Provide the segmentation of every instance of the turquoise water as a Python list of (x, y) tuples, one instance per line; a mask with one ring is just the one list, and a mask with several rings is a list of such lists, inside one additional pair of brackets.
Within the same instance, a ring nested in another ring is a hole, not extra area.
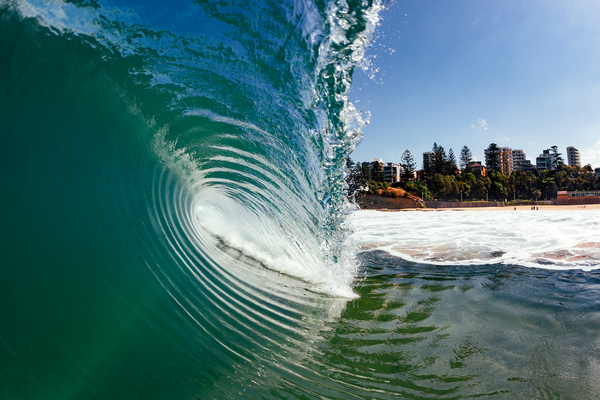
[(506, 265), (484, 265), (452, 268), (413, 263), (378, 252), (362, 252), (344, 245), (349, 230), (342, 224), (350, 211), (343, 198), (343, 165), (358, 141), (363, 120), (346, 99), (354, 69), (362, 58), (382, 5), (370, 2), (249, 2), (1, 1), (0, 6), (0, 161), (2, 226), (0, 282), (0, 399), (13, 399), (442, 398), (492, 397), (501, 398), (595, 398), (598, 393), (598, 272), (553, 272)]

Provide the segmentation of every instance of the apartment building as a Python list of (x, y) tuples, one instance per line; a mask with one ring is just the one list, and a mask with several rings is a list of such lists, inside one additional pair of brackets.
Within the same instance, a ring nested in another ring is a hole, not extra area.
[(384, 176), (384, 182), (389, 183), (400, 182), (403, 170), (402, 165), (391, 162), (389, 162), (384, 164), (383, 168)]
[(382, 159), (375, 158), (374, 161), (370, 162), (369, 165), (371, 179), (376, 180), (378, 179), (378, 173), (380, 166), (383, 168), (384, 163)]
[(435, 164), (435, 152), (431, 151), (429, 151), (423, 153), (423, 168), (424, 170), (427, 164), (428, 166), (429, 164), (430, 168), (434, 168)]
[(519, 169), (521, 163), (525, 162), (526, 161), (526, 157), (524, 151), (520, 149), (512, 149), (512, 170), (515, 171)]
[(581, 163), (580, 156), (578, 149), (572, 146), (570, 146), (566, 148), (567, 152), (567, 165), (570, 167), (581, 167)]
[(536, 170), (536, 167), (532, 164), (530, 160), (526, 159), (526, 156), (523, 150), (519, 149), (512, 149), (512, 171), (518, 171), (519, 169), (525, 171), (525, 172), (532, 171)]
[(525, 172), (532, 172), (537, 170), (536, 165), (533, 165), (530, 160), (525, 160), (519, 164), (519, 168), (517, 170), (521, 169), (522, 170)]
[(547, 150), (543, 150), (543, 153), (539, 155), (536, 159), (536, 166), (538, 173), (542, 174), (541, 173), (546, 170), (552, 170), (555, 163), (555, 158), (554, 154), (552, 154), (550, 149)]
[(375, 160), (369, 163), (371, 176), (373, 179), (377, 179), (378, 172), (380, 167), (382, 168), (384, 180), (386, 183), (390, 183), (399, 182), (401, 178), (403, 170), (402, 165), (398, 164), (392, 162), (384, 163), (382, 159), (373, 159)]
[[(504, 175), (509, 175), (513, 170), (513, 160), (512, 149), (505, 147), (501, 147), (496, 150), (492, 151), (489, 149), (485, 149), (486, 167), (489, 172), (500, 172)], [(491, 169), (491, 161), (495, 156), (498, 161), (498, 171), (495, 171), (493, 167)]]

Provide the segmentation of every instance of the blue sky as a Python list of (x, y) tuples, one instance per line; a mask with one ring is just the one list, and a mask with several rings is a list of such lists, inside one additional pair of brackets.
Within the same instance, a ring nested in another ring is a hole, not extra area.
[[(421, 168), (422, 153), (431, 149), (435, 141), (448, 151), (451, 147), (457, 156), (464, 144), (470, 148), (476, 159), (483, 160), (483, 150), (491, 143), (524, 150), (528, 158), (535, 164), (535, 157), (550, 146), (557, 145), (564, 156), (566, 146), (574, 146), (580, 150), (583, 164), (600, 167), (600, 0), (520, 0), (413, 0), (395, 3), (381, 13), (382, 20), (373, 45), (367, 54), (372, 66), (369, 74), (357, 69), (350, 98), (358, 109), (371, 111), (371, 122), (364, 130), (364, 138), (352, 157), (356, 162), (377, 158), (398, 163), (403, 150), (410, 150)], [(374, 78), (368, 77), (373, 69), (379, 69)]]

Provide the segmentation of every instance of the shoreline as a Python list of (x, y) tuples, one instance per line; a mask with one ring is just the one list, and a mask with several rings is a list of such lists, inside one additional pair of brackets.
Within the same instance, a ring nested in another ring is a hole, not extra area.
[[(406, 212), (411, 211), (430, 212), (453, 211), (496, 211), (500, 212), (519, 211), (532, 211), (533, 206), (526, 205), (522, 206), (487, 207), (452, 208), (425, 208), (387, 209), (360, 209), (357, 211), (370, 211), (393, 212)], [(534, 206), (538, 209), (534, 211), (575, 211), (600, 210), (600, 204), (589, 204), (585, 205), (542, 205)]]

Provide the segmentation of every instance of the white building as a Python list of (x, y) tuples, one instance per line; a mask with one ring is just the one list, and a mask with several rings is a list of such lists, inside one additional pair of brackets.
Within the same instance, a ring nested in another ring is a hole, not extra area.
[(429, 167), (433, 169), (434, 169), (435, 163), (435, 154), (433, 151), (423, 152), (423, 168), (424, 170), (426, 166), (428, 162), (429, 163)]
[(566, 148), (567, 152), (567, 165), (570, 167), (575, 167), (573, 166), (581, 167), (581, 163), (580, 156), (578, 149), (577, 149), (572, 146), (570, 146)]
[(387, 162), (389, 163), (384, 164), (383, 168), (384, 176), (384, 181), (387, 183), (400, 182), (403, 170), (402, 165), (391, 162)]
[(526, 157), (524, 151), (520, 149), (512, 149), (512, 170), (515, 171), (519, 169), (520, 165), (526, 161)]
[(384, 182), (389, 183), (399, 182), (401, 178), (403, 170), (401, 165), (392, 162), (384, 163), (382, 159), (377, 159), (377, 157), (374, 161), (369, 163), (371, 175), (372, 179), (376, 180), (377, 178), (379, 168), (381, 167), (383, 171)]
[(545, 170), (552, 170), (555, 163), (555, 158), (554, 154), (552, 154), (550, 149), (546, 150), (543, 150), (543, 153), (539, 155), (536, 159), (536, 165), (537, 171), (541, 174)]
[(520, 149), (512, 149), (512, 170), (517, 171), (520, 169), (526, 172), (535, 170), (536, 168), (531, 162), (530, 160), (526, 159), (525, 153)]

